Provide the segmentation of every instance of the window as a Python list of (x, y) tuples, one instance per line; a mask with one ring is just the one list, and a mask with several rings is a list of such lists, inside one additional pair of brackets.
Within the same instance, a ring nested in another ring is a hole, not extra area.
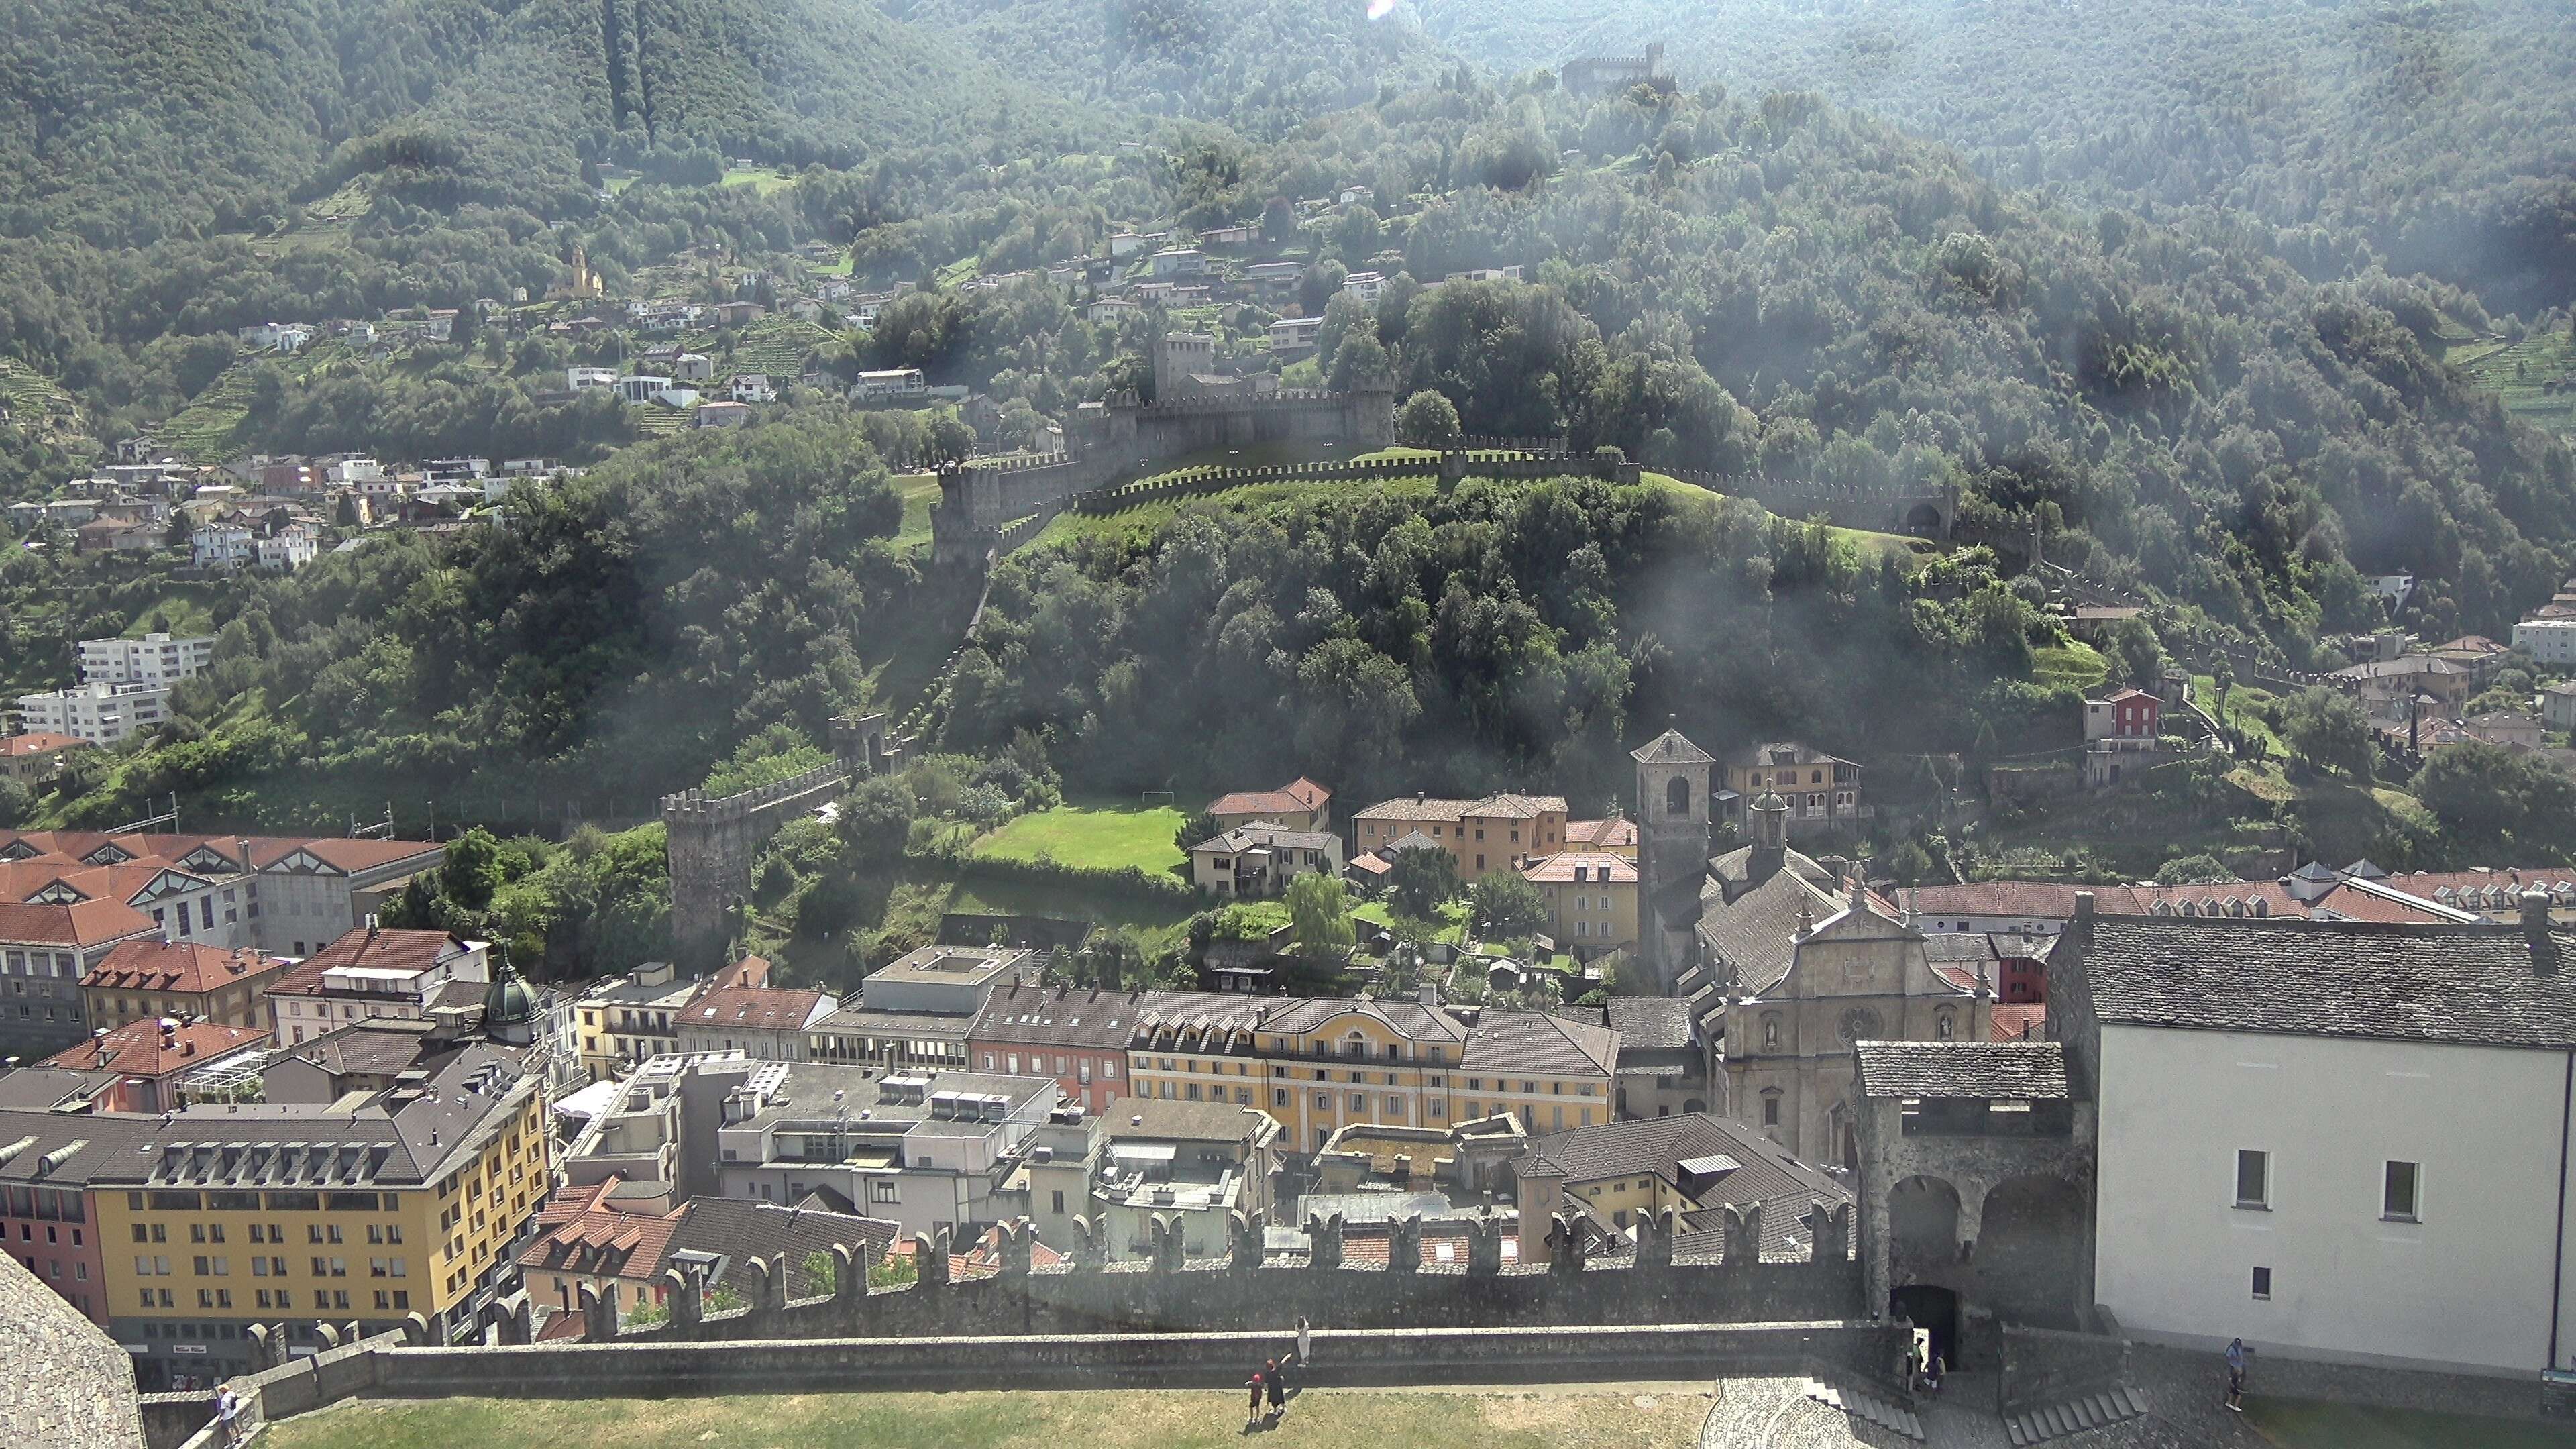
[(2251, 1271), (2251, 1297), (2256, 1300), (2269, 1300), (2272, 1296), (2272, 1269), (2267, 1266), (2254, 1266)]
[(1060, 1216), (1066, 1211), (1064, 1194), (1061, 1190), (1052, 1191), (1052, 1211)]
[(1781, 1093), (1778, 1089), (1765, 1089), (1762, 1093), (1762, 1122), (1765, 1127), (1774, 1127), (1780, 1125)]
[(885, 1203), (894, 1203), (899, 1201), (897, 1194), (897, 1184), (891, 1181), (878, 1181), (873, 1184), (872, 1200), (876, 1202)]
[(2383, 1197), (2383, 1217), (2389, 1221), (2412, 1222), (2420, 1221), (2420, 1164), (2407, 1161), (2390, 1160), (2384, 1164)]
[(2268, 1152), (2256, 1150), (2240, 1150), (2237, 1154), (2236, 1177), (2236, 1207), (2268, 1210)]

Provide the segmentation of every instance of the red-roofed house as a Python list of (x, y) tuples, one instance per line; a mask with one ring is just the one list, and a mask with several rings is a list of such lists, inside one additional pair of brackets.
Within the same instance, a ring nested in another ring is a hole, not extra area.
[(347, 932), (281, 974), (270, 987), (271, 1027), (280, 1045), (292, 1046), (347, 1023), (373, 1017), (421, 1018), (442, 1004), (479, 1005), (490, 978), (486, 946), (439, 931), (381, 929), (371, 923)]
[(1330, 830), (1330, 791), (1310, 780), (1302, 777), (1276, 790), (1227, 793), (1211, 803), (1206, 810), (1224, 831), (1259, 822), (1275, 823), (1293, 830), (1320, 832)]
[(54, 732), (33, 732), (0, 739), (0, 776), (31, 787), (50, 781), (59, 772), (64, 756), (75, 750), (93, 748), (90, 742), (71, 735)]
[(131, 1022), (169, 1017), (186, 1017), (230, 1026), (259, 1028), (264, 1034), (273, 1027), (265, 993), (290, 964), (246, 947), (232, 949), (155, 939), (121, 942), (80, 983), (91, 1027), (114, 1029)]
[(33, 1057), (55, 1052), (80, 1040), (89, 1031), (79, 982), (121, 942), (159, 935), (150, 918), (113, 899), (89, 899), (66, 904), (0, 902), (0, 1054)]
[(1603, 851), (1568, 850), (1530, 863), (1522, 871), (1523, 878), (1536, 887), (1549, 906), (1553, 940), (1583, 959), (1618, 948), (1634, 948), (1638, 939), (1638, 865), (1631, 859)]
[(1569, 820), (1566, 826), (1566, 844), (1571, 850), (1607, 852), (1634, 861), (1638, 854), (1638, 831), (1635, 821), (1615, 813), (1607, 818), (1595, 820)]
[(807, 1029), (838, 1009), (838, 1000), (829, 993), (806, 989), (738, 986), (706, 990), (678, 1012), (674, 1022), (680, 1052), (739, 1051), (755, 1058), (782, 1061), (809, 1060)]
[(178, 1105), (173, 1088), (178, 1077), (208, 1065), (260, 1049), (270, 1040), (267, 1030), (196, 1022), (183, 1023), (175, 1019), (135, 1021), (56, 1054), (39, 1065), (75, 1071), (116, 1074), (116, 1085), (98, 1104), (110, 1111), (156, 1113)]

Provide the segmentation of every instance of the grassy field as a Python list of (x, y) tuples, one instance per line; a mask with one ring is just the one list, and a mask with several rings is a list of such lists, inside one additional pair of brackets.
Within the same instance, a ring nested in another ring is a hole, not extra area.
[(2067, 645), (2042, 648), (2035, 651), (2034, 677), (2036, 682), (2050, 685), (2065, 684), (2088, 692), (2101, 684), (2108, 677), (2108, 663), (2089, 644), (2071, 640)]
[(723, 173), (721, 184), (727, 186), (748, 186), (764, 196), (796, 185), (793, 177), (781, 175), (774, 168), (729, 168)]
[(2560, 329), (2531, 335), (2519, 343), (2483, 338), (2456, 342), (2447, 349), (2446, 360), (2480, 384), (2498, 393), (2508, 411), (2526, 421), (2555, 431), (2576, 427), (2576, 386), (2545, 392), (2546, 385), (2576, 378), (2576, 349), (2571, 349), (2567, 332)]
[(1018, 860), (1049, 858), (1072, 868), (1112, 871), (1132, 866), (1150, 873), (1166, 871), (1187, 859), (1173, 841), (1185, 818), (1179, 809), (1166, 805), (1147, 806), (1133, 799), (1104, 799), (1018, 816), (978, 842), (975, 855)]
[(932, 510), (940, 495), (937, 475), (933, 473), (894, 474), (891, 482), (904, 504), (901, 526), (892, 543), (900, 550), (926, 547), (932, 540)]
[[(538, 1449), (575, 1441), (597, 1449), (937, 1449), (1204, 1449), (1245, 1442), (1242, 1400), (1236, 1393), (1163, 1391), (772, 1396), (679, 1400), (557, 1403), (462, 1399), (428, 1403), (358, 1403), (286, 1421), (261, 1436), (268, 1449), (439, 1449), (466, 1442), (484, 1449)], [(1696, 1444), (1710, 1404), (1704, 1392), (1664, 1385), (1598, 1385), (1534, 1390), (1395, 1393), (1331, 1391), (1297, 1397), (1277, 1427), (1259, 1436), (1268, 1449), (1338, 1449), (1364, 1442), (1390, 1449), (1475, 1443), (1481, 1449), (1677, 1449)]]
[(2518, 1421), (2249, 1396), (2245, 1415), (2261, 1433), (2284, 1449), (2565, 1449), (2576, 1444), (2576, 1430)]

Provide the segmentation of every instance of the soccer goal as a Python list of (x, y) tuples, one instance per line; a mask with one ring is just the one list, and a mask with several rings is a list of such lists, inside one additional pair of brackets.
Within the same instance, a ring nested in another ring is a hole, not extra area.
[(1140, 802), (1148, 807), (1158, 805), (1176, 808), (1176, 795), (1174, 791), (1166, 789), (1150, 789), (1140, 791)]

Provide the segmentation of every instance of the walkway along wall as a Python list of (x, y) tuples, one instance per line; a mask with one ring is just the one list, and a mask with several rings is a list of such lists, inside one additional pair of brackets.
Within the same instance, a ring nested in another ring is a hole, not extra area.
[(1679, 468), (1667, 470), (1676, 479), (1720, 494), (1746, 498), (1785, 518), (1801, 519), (1822, 513), (1835, 526), (1942, 540), (1950, 539), (1959, 505), (1956, 488), (1868, 490), (1753, 474), (1728, 474)]

